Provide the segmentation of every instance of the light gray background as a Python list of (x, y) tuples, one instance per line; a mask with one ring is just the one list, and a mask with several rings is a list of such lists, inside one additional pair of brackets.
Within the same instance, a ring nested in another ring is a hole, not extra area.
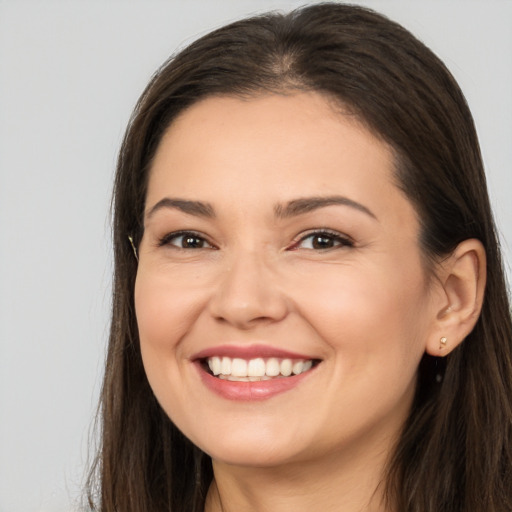
[[(52, 1), (0, 0), (0, 449), (0, 512), (62, 512), (76, 509), (87, 455), (87, 439), (98, 391), (109, 317), (111, 267), (109, 200), (116, 152), (132, 107), (153, 71), (177, 48), (210, 29), (250, 13), (302, 5), (302, 1), (245, 0), (189, 1)], [(355, 2), (374, 7), (405, 25), (443, 58), (461, 84), (476, 119), (488, 173), (491, 194), (509, 262), (512, 235), (512, 1), (508, 0), (412, 0), (402, 1), (379, 0)]]

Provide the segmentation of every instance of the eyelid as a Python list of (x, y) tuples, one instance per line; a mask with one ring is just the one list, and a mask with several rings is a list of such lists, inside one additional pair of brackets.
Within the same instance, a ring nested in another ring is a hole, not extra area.
[[(157, 247), (169, 246), (179, 250), (218, 249), (209, 239), (205, 234), (194, 230), (179, 230), (168, 233), (158, 239)], [(354, 247), (354, 241), (347, 235), (329, 228), (315, 228), (301, 233), (293, 239), (292, 243), (287, 248), (287, 250), (296, 250), (300, 248), (299, 245), (310, 237), (314, 236), (325, 235), (340, 243), (334, 247), (322, 249), (325, 250), (334, 249), (338, 247)], [(171, 243), (171, 240), (188, 235), (200, 239), (209, 247), (189, 248), (185, 248)]]
[[(303, 242), (308, 238), (315, 235), (326, 235), (342, 243), (337, 246), (332, 248), (323, 249), (324, 250), (330, 250), (335, 249), (338, 247), (354, 247), (354, 240), (347, 235), (329, 228), (315, 228), (301, 233), (296, 237), (294, 239), (291, 245), (286, 250), (296, 250), (300, 248), (299, 246), (301, 242)], [(320, 251), (321, 249), (317, 249)]]
[[(202, 233), (194, 230), (179, 230), (168, 233), (160, 238), (159, 238), (157, 243), (158, 247), (166, 246), (167, 245), (179, 250), (187, 250), (210, 249), (215, 249), (217, 248), (213, 243), (209, 241), (208, 237)], [(171, 244), (171, 240), (187, 235), (196, 237), (204, 241), (209, 247), (195, 248), (197, 249), (180, 247), (177, 245)]]

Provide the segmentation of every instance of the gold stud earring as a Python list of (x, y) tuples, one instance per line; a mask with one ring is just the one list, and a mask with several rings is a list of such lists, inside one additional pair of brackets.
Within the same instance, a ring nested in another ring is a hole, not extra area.
[(440, 345), (439, 349), (441, 350), (445, 348), (446, 348), (447, 340), (447, 338), (445, 337), (441, 337), (440, 340)]
[(132, 236), (129, 235), (128, 238), (132, 247), (135, 257), (138, 263), (138, 257), (137, 250), (134, 244), (134, 242)]

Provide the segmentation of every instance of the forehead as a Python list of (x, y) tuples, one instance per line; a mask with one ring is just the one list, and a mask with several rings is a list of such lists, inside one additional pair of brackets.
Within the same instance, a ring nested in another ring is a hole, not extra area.
[(393, 207), (390, 192), (408, 203), (394, 183), (395, 166), (393, 152), (389, 146), (369, 132), (356, 117), (344, 111), (319, 93), (299, 93), (287, 95), (264, 95), (246, 99), (231, 97), (210, 97), (195, 104), (178, 116), (164, 134), (153, 161), (148, 188), (148, 204), (158, 200), (165, 190), (171, 195), (229, 204), (242, 194), (246, 203), (270, 200), (276, 203), (301, 196), (343, 194), (358, 202), (375, 201), (388, 188), (387, 200), (378, 206), (384, 208)]

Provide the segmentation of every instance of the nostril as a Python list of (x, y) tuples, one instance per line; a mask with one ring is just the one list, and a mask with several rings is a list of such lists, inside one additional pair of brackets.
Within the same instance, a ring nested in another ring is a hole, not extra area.
[(231, 263), (229, 271), (224, 273), (210, 299), (209, 309), (212, 316), (220, 323), (229, 323), (241, 329), (247, 329), (265, 322), (272, 322), (280, 320), (286, 316), (287, 310), (286, 302), (280, 289), (276, 284), (275, 279), (269, 268), (255, 255), (251, 254), (239, 254), (237, 259)]
[(229, 297), (221, 297), (215, 298), (210, 306), (210, 311), (212, 315), (218, 323), (227, 324), (231, 324), (240, 329), (249, 329), (261, 324), (279, 321), (286, 317), (287, 313), (287, 309), (286, 302), (280, 297), (266, 297), (254, 297), (252, 302), (231, 300)]

